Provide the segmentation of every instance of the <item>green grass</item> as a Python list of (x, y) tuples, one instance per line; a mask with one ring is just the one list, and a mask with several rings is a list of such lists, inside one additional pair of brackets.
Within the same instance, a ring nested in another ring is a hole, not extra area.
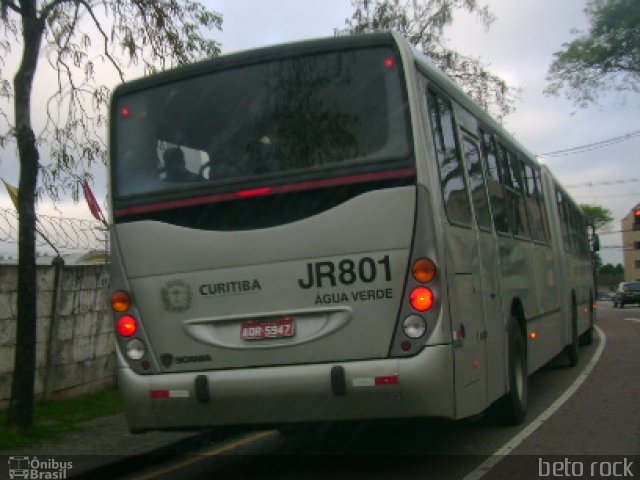
[(112, 415), (121, 412), (123, 408), (121, 395), (115, 388), (105, 391), (73, 399), (49, 402), (36, 405), (33, 425), (21, 432), (11, 432), (7, 426), (7, 411), (0, 412), (0, 450), (11, 449), (28, 446), (46, 440), (51, 440), (65, 433), (82, 428), (81, 423), (100, 417)]

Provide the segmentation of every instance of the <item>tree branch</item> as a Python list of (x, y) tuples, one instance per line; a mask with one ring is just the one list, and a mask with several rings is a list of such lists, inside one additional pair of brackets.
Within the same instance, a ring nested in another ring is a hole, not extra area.
[(48, 4), (44, 4), (41, 9), (39, 18), (46, 20), (54, 9), (60, 5), (66, 3), (76, 3), (77, 7), (77, 0), (54, 0)]
[(63, 51), (67, 50), (71, 39), (76, 28), (79, 19), (79, 15), (80, 5), (76, 2), (74, 12), (74, 17), (71, 25), (68, 32), (67, 37), (65, 41), (60, 43), (59, 45)]
[(23, 14), (21, 8), (16, 4), (15, 4), (13, 0), (0, 0), (0, 13), (2, 20), (6, 21), (8, 16), (7, 13), (9, 9), (10, 9), (19, 14)]
[(105, 56), (116, 70), (117, 71), (121, 81), (124, 82), (125, 80), (125, 75), (117, 61), (113, 57), (109, 51), (109, 37), (102, 27), (102, 26), (99, 20), (96, 16), (92, 6), (88, 2), (84, 0), (74, 0), (76, 1), (84, 6), (94, 23), (94, 24), (102, 36), (104, 41), (104, 54)]

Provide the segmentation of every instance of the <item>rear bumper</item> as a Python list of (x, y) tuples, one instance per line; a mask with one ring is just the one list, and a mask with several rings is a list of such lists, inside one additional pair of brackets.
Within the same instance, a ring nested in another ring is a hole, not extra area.
[[(131, 431), (138, 432), (167, 429), (194, 429), (223, 425), (274, 424), (278, 423), (432, 416), (453, 418), (455, 414), (453, 391), (453, 353), (450, 345), (426, 347), (420, 354), (410, 358), (361, 361), (326, 364), (317, 364), (154, 375), (138, 375), (128, 367), (118, 352), (118, 381), (125, 400), (126, 417)], [(344, 368), (344, 395), (336, 395), (331, 384), (331, 368), (338, 365)], [(205, 375), (208, 401), (197, 400), (196, 379)], [(398, 383), (375, 385), (375, 377), (396, 377)], [(152, 395), (153, 391), (165, 393)]]
[(636, 296), (622, 296), (617, 299), (614, 299), (614, 303), (625, 305), (640, 304), (640, 297)]
[(622, 297), (622, 303), (627, 304), (640, 304), (640, 297), (632, 296), (634, 297)]

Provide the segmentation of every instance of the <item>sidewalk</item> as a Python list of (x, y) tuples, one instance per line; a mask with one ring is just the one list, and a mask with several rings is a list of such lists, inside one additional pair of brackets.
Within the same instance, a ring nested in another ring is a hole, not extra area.
[[(129, 433), (123, 413), (95, 419), (85, 423), (78, 430), (67, 433), (55, 440), (20, 449), (0, 451), (2, 457), (17, 456), (37, 457), (41, 462), (50, 459), (72, 461), (73, 467), (69, 474), (71, 478), (80, 476), (90, 478), (117, 478), (119, 470), (127, 470), (125, 464), (135, 463), (139, 466), (144, 460), (148, 463), (156, 456), (171, 456), (186, 448), (193, 448), (200, 444), (206, 444), (205, 436), (196, 432), (151, 432), (134, 435)], [(7, 472), (3, 464), (0, 468), (0, 480)], [(99, 475), (95, 471), (101, 468), (105, 470)]]

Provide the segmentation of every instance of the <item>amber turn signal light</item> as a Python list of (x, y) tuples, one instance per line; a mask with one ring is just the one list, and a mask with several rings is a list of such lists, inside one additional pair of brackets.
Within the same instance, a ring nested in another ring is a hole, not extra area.
[(128, 292), (124, 291), (117, 291), (112, 294), (111, 301), (112, 309), (116, 312), (121, 313), (125, 312), (130, 309), (131, 305), (131, 298)]
[(431, 281), (435, 278), (437, 271), (436, 267), (432, 260), (425, 258), (420, 258), (414, 262), (412, 269), (412, 273), (415, 280), (421, 283), (427, 283)]

